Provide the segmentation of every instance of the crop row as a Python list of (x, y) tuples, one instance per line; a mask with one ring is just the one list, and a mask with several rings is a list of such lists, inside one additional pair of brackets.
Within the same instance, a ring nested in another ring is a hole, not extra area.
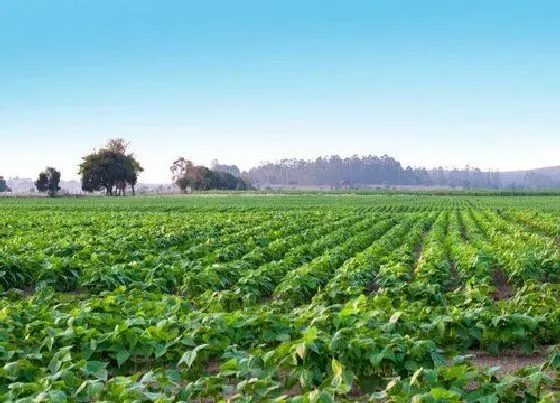
[(558, 214), (551, 211), (506, 208), (490, 200), (434, 199), (415, 204), (412, 195), (387, 205), (324, 206), (317, 195), (317, 207), (281, 204), (279, 208), (194, 208), (190, 211), (154, 212), (99, 209), (43, 212), (32, 209), (7, 209), (0, 230), (0, 285), (0, 401), (215, 401), (338, 401), (359, 397), (376, 401), (555, 401), (560, 355), (555, 348), (542, 357), (542, 365), (505, 375), (478, 366), (468, 352), (540, 351), (560, 341), (559, 274)]

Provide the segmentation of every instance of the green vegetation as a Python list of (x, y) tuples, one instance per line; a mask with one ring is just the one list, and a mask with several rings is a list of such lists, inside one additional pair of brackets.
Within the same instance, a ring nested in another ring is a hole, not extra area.
[(170, 169), (172, 173), (174, 184), (178, 186), (184, 194), (189, 187), (191, 191), (224, 190), (248, 190), (250, 187), (243, 179), (229, 172), (223, 171), (229, 167), (225, 166), (221, 166), (216, 163), (212, 170), (204, 166), (195, 166), (191, 161), (187, 160), (183, 157), (179, 157), (173, 164)]
[(44, 171), (40, 173), (38, 178), (35, 183), (36, 189), (40, 192), (48, 192), (49, 197), (54, 197), (61, 189), (59, 185), (61, 177), (61, 173), (52, 167), (47, 167)]
[[(226, 194), (160, 198), (84, 198), (0, 199), (0, 401), (213, 401), (217, 400), (319, 402), (350, 400), (404, 402), (516, 402), (558, 402), (560, 353), (555, 346), (560, 341), (560, 196), (486, 196), (295, 194), (288, 195)], [(539, 353), (536, 364), (508, 372), (482, 367), (476, 356), (483, 354)]]
[(104, 148), (83, 157), (79, 168), (79, 172), (82, 178), (82, 191), (91, 192), (104, 190), (107, 195), (124, 195), (129, 184), (132, 188), (133, 195), (135, 192), (135, 186), (138, 180), (138, 174), (144, 171), (132, 153), (127, 153), (129, 144), (123, 139), (111, 139)]
[(4, 177), (2, 176), (0, 176), (0, 193), (9, 192), (11, 191), (7, 184), (7, 183)]
[(534, 190), (560, 187), (560, 167), (546, 167), (526, 171), (502, 172), (491, 170), (484, 172), (479, 168), (467, 165), (462, 168), (444, 168), (440, 166), (432, 168), (404, 166), (393, 157), (386, 155), (355, 155), (343, 157), (336, 155), (317, 157), (315, 160), (291, 158), (273, 162), (263, 163), (250, 169), (246, 174), (253, 185), (266, 186), (275, 185), (287, 188), (302, 186), (322, 186), (336, 190), (341, 189), (345, 190), (367, 188), (371, 186), (382, 188), (388, 186), (431, 186), (466, 189), (506, 189), (512, 191), (523, 189)]

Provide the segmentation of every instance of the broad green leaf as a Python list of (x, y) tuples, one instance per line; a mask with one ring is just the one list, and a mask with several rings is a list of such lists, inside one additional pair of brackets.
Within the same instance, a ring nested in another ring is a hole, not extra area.
[(120, 367), (124, 362), (125, 362), (128, 360), (131, 355), (130, 352), (126, 351), (119, 351), (116, 356), (117, 362)]
[(186, 351), (181, 358), (178, 364), (179, 365), (184, 364), (189, 368), (191, 368), (196, 358), (198, 352), (205, 348), (209, 346), (208, 344), (201, 344), (197, 346), (194, 349)]

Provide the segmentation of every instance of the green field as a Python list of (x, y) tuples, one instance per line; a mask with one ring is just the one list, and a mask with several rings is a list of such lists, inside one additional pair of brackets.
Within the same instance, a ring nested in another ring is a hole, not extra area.
[(378, 195), (246, 195), (226, 194), (160, 198), (120, 198), (0, 199), (0, 401), (235, 401), (345, 401), (438, 402), (559, 401), (560, 335), (560, 196)]

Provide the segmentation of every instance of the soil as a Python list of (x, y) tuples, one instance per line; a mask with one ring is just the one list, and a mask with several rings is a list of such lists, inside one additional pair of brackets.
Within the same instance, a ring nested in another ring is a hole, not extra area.
[(501, 367), (497, 375), (505, 375), (523, 368), (540, 365), (547, 361), (548, 357), (548, 353), (544, 350), (528, 354), (518, 351), (505, 351), (495, 355), (487, 352), (477, 351), (470, 351), (469, 354), (474, 354), (473, 363), (481, 368)]
[(413, 265), (410, 278), (407, 282), (408, 283), (412, 282), (416, 274), (416, 270), (419, 263), (419, 259), (421, 258), (423, 252), (424, 242), (424, 241), (426, 234), (425, 232), (420, 242), (416, 247), (414, 253), (414, 265)]
[(379, 286), (377, 279), (375, 279), (363, 290), (364, 295), (376, 294), (380, 287)]
[(217, 375), (220, 371), (220, 369), (221, 361), (217, 360), (209, 360), (206, 364), (205, 368), (205, 372), (212, 375)]
[(459, 216), (459, 225), (460, 229), (461, 237), (464, 241), (469, 241), (469, 239), (462, 217)]
[(462, 278), (459, 272), (458, 271), (455, 263), (451, 264), (451, 270), (453, 281), (449, 288), (449, 291), (453, 291), (460, 287), (460, 286), (462, 282)]
[(89, 295), (89, 291), (86, 289), (80, 288), (77, 288), (67, 291), (67, 294), (76, 295)]
[(505, 274), (501, 269), (495, 269), (493, 273), (493, 279), (495, 286), (497, 289), (492, 295), (493, 299), (496, 301), (504, 300), (508, 299), (515, 294), (515, 290), (509, 283), (508, 277)]

